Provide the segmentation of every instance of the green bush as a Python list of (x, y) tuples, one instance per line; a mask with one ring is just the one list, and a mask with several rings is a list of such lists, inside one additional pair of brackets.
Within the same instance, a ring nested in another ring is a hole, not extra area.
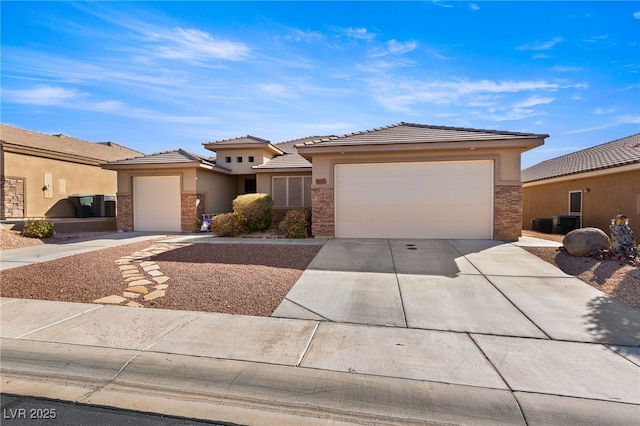
[(272, 211), (273, 201), (270, 195), (266, 194), (258, 193), (256, 194), (247, 194), (238, 196), (233, 202), (233, 212), (243, 216), (246, 218), (247, 231), (250, 232), (267, 230), (270, 226), (272, 222)]
[(24, 223), (23, 234), (24, 236), (34, 238), (48, 238), (54, 235), (54, 224), (46, 221), (47, 220), (28, 220)]
[(306, 238), (310, 236), (310, 209), (306, 208), (300, 208), (288, 211), (284, 218), (286, 238)]
[(212, 219), (211, 228), (215, 235), (221, 237), (231, 237), (236, 236), (246, 231), (246, 224), (247, 222), (244, 216), (236, 213), (224, 213), (226, 214), (217, 215)]

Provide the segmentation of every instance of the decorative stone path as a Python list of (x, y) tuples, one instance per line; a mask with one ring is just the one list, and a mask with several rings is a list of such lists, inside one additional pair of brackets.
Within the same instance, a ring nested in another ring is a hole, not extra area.
[(172, 250), (188, 245), (189, 244), (166, 243), (154, 243), (149, 247), (136, 252), (131, 255), (119, 258), (114, 262), (119, 266), (126, 288), (121, 295), (111, 295), (92, 301), (96, 303), (118, 305), (122, 305), (134, 307), (144, 307), (144, 305), (135, 300), (150, 301), (165, 296), (170, 278), (164, 275), (159, 266), (153, 259), (156, 255)]

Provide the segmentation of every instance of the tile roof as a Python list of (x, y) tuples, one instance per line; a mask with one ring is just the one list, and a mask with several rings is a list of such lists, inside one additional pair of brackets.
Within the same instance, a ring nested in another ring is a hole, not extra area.
[(226, 145), (247, 144), (270, 144), (271, 142), (267, 140), (257, 137), (249, 135), (227, 139), (216, 141), (212, 141), (203, 143), (203, 145)]
[(264, 164), (252, 167), (255, 169), (264, 170), (298, 168), (311, 168), (312, 164), (300, 155), (297, 152), (296, 145), (319, 139), (333, 137), (331, 136), (311, 136), (309, 137), (301, 138), (275, 144), (274, 146), (284, 152), (284, 155), (277, 156), (268, 162)]
[(522, 183), (530, 182), (586, 172), (616, 167), (640, 162), (640, 133), (616, 140), (555, 158), (544, 161), (522, 171)]
[(128, 158), (139, 157), (145, 154), (112, 142), (99, 142), (95, 143), (63, 135), (50, 135), (27, 130), (4, 124), (0, 124), (0, 138), (3, 143), (19, 146), (31, 148), (52, 153), (58, 153), (66, 155), (85, 158), (107, 162)]
[(182, 149), (174, 150), (156, 153), (137, 158), (128, 159), (107, 163), (105, 168), (109, 168), (112, 166), (131, 166), (156, 165), (162, 164), (165, 165), (201, 164), (211, 166), (220, 169), (229, 170), (224, 167), (216, 165), (214, 160), (210, 158), (206, 158), (196, 154), (191, 153)]
[(309, 141), (298, 145), (298, 147), (321, 146), (357, 145), (370, 144), (393, 144), (410, 143), (475, 141), (505, 139), (534, 138), (547, 138), (547, 134), (538, 134), (452, 127), (427, 125), (401, 122), (396, 124), (373, 129)]

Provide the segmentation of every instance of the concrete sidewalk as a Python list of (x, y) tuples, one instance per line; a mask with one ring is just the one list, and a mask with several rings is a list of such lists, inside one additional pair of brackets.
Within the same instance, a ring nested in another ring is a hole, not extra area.
[(636, 424), (640, 414), (640, 312), (612, 299), (512, 244), (484, 241), (434, 240), (329, 240), (283, 302), (273, 318), (13, 299), (1, 299), (2, 392), (43, 397), (241, 424), (618, 424)]

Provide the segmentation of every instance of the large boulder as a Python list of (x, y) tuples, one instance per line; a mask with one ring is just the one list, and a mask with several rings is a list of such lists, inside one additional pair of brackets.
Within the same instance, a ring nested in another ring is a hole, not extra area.
[(582, 228), (571, 231), (564, 236), (563, 242), (564, 247), (568, 253), (574, 256), (588, 256), (591, 252), (611, 247), (611, 241), (608, 235), (603, 231), (597, 228), (589, 227), (587, 228)]

